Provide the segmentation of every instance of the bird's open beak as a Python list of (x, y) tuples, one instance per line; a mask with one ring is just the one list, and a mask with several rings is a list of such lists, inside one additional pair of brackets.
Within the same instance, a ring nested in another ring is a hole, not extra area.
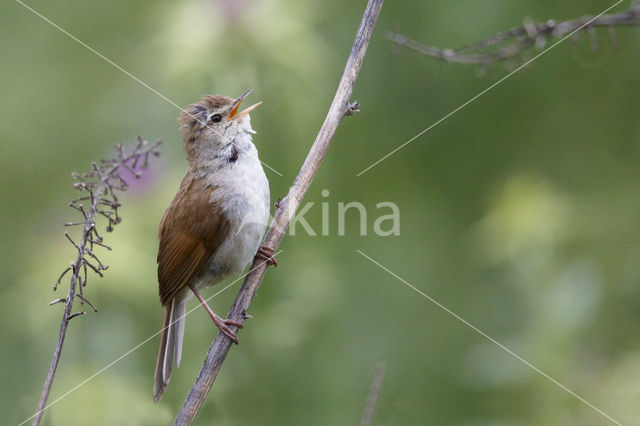
[(253, 105), (238, 113), (238, 109), (240, 105), (246, 96), (251, 93), (252, 89), (250, 89), (245, 92), (234, 102), (233, 107), (229, 115), (227, 120), (229, 121), (237, 119), (241, 119), (250, 112), (252, 111), (262, 104), (262, 102), (259, 102)]

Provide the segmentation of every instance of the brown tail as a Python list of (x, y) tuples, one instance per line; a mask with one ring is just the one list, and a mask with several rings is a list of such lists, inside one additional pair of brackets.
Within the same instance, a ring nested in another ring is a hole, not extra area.
[(154, 402), (158, 402), (164, 393), (170, 380), (173, 365), (174, 355), (178, 368), (180, 363), (184, 330), (184, 317), (186, 309), (185, 301), (178, 302), (174, 299), (170, 305), (165, 306), (160, 340), (154, 378)]

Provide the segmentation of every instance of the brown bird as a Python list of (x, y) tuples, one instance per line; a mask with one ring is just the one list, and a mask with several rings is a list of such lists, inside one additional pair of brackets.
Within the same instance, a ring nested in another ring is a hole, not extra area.
[(186, 302), (192, 292), (199, 299), (221, 332), (238, 344), (237, 335), (227, 326), (232, 324), (241, 327), (240, 323), (219, 317), (208, 306), (197, 290), (214, 285), (230, 275), (239, 275), (256, 254), (274, 264), (273, 251), (260, 245), (269, 215), (269, 185), (251, 137), (255, 132), (251, 127), (249, 113), (262, 103), (257, 103), (241, 112), (237, 109), (250, 90), (235, 99), (219, 95), (206, 95), (197, 103), (186, 108), (179, 117), (189, 167), (177, 193), (164, 215), (159, 226), (158, 279), (160, 300), (164, 308), (164, 314), (154, 382), (154, 401), (158, 401), (165, 391), (170, 379), (174, 359), (179, 367), (181, 356), (185, 320)]

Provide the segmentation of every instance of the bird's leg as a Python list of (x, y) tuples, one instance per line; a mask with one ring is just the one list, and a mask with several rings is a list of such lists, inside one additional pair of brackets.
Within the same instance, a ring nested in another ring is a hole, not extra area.
[(266, 260), (266, 261), (268, 265), (272, 265), (277, 268), (278, 263), (274, 256), (273, 258), (274, 251), (275, 250), (264, 245), (261, 245), (258, 249), (256, 255), (256, 257)]
[(227, 319), (223, 319), (215, 314), (195, 288), (192, 284), (188, 284), (192, 291), (204, 307), (212, 319), (214, 323), (218, 328), (221, 332), (231, 339), (237, 345), (239, 341), (236, 333), (227, 326), (230, 325), (236, 325), (239, 329), (243, 327), (242, 323)]

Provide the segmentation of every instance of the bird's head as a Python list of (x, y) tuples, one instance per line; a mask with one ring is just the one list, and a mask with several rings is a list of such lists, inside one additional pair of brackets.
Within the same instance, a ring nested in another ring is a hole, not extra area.
[(218, 152), (237, 139), (238, 135), (242, 133), (256, 133), (251, 129), (249, 113), (262, 103), (261, 101), (239, 112), (237, 112), (244, 98), (251, 92), (251, 88), (236, 99), (221, 95), (204, 95), (199, 102), (188, 106), (182, 112), (178, 120), (181, 125), (180, 129), (184, 139), (184, 149), (189, 160), (193, 160), (200, 156), (204, 151), (211, 153)]

